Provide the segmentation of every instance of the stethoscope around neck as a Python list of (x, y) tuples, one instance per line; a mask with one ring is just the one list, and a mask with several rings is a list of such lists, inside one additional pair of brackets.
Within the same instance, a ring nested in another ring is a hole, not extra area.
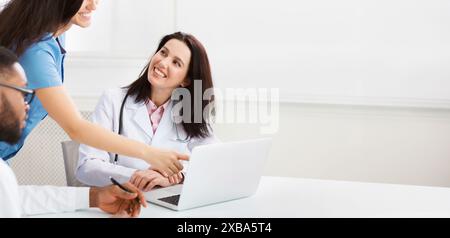
[[(123, 127), (123, 114), (125, 105), (129, 95), (128, 91), (122, 102), (120, 110), (119, 121), (119, 125), (118, 134), (121, 135), (122, 135)], [(171, 140), (181, 143), (186, 143), (186, 144), (190, 142), (190, 137), (188, 136), (187, 135), (185, 139), (181, 139), (178, 128), (173, 119), (173, 125), (175, 128), (176, 134), (176, 138)], [(114, 163), (115, 164), (119, 163), (118, 162), (118, 154), (115, 154)]]

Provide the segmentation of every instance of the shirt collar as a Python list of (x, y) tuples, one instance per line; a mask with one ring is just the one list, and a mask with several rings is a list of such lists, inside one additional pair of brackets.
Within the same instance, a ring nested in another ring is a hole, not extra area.
[(151, 100), (149, 100), (147, 104), (147, 107), (149, 111), (153, 112), (161, 109), (161, 107), (165, 111), (168, 106), (170, 102), (170, 100), (169, 100), (161, 106), (160, 107), (156, 106), (156, 104)]
[(66, 54), (67, 52), (62, 45), (58, 37), (55, 39), (58, 44), (59, 48), (60, 48), (61, 54)]
[(61, 54), (66, 54), (67, 52), (63, 46), (60, 40), (64, 37), (65, 33), (64, 33), (57, 37), (55, 37), (53, 33), (45, 33), (43, 37), (42, 38), (43, 41), (46, 41), (51, 39), (55, 40), (61, 52)]

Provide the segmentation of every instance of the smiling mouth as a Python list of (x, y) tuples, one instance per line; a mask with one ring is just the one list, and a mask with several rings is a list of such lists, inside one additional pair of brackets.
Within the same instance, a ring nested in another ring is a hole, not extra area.
[(162, 78), (167, 78), (167, 75), (165, 74), (160, 70), (156, 67), (154, 67), (154, 70), (153, 70), (156, 75)]
[(85, 18), (90, 18), (92, 15), (92, 13), (79, 13), (79, 15)]

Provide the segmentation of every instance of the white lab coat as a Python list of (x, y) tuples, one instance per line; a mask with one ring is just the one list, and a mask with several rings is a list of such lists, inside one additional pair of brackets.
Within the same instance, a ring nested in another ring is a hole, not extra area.
[[(192, 139), (188, 142), (183, 142), (177, 141), (177, 138), (184, 140), (187, 136), (182, 126), (174, 124), (172, 118), (172, 103), (170, 103), (165, 110), (155, 135), (153, 132), (148, 112), (147, 106), (143, 103), (135, 103), (135, 97), (129, 96), (124, 106), (123, 119), (123, 128), (122, 135), (128, 138), (136, 140), (155, 147), (175, 151), (184, 154), (189, 154), (194, 147), (200, 145), (219, 142), (214, 136), (202, 139)], [(115, 154), (106, 152), (86, 145), (81, 145), (79, 152), (79, 160), (76, 172), (77, 179), (83, 183), (92, 186), (106, 186), (111, 184), (109, 177), (112, 176), (122, 183), (127, 182), (136, 170), (145, 170), (151, 168), (151, 165), (142, 160), (119, 155), (118, 164), (113, 164)], [(102, 96), (96, 108), (92, 117), (92, 121), (111, 131), (118, 132), (119, 126), (120, 109), (126, 93), (125, 89), (113, 89), (105, 92)], [(179, 135), (177, 136), (175, 126), (177, 126)]]
[(46, 214), (53, 213), (72, 212), (76, 210), (85, 209), (89, 208), (89, 188), (76, 188), (64, 187), (42, 186), (19, 186), (15, 176), (11, 168), (0, 158), (0, 218), (18, 218), (22, 216)]

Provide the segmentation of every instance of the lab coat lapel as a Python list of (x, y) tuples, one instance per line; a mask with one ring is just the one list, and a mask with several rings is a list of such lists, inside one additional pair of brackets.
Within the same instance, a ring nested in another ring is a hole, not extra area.
[(153, 131), (151, 126), (151, 122), (149, 116), (147, 106), (144, 104), (143, 104), (136, 108), (135, 109), (135, 113), (133, 119), (134, 121), (141, 130), (151, 139), (153, 138)]

